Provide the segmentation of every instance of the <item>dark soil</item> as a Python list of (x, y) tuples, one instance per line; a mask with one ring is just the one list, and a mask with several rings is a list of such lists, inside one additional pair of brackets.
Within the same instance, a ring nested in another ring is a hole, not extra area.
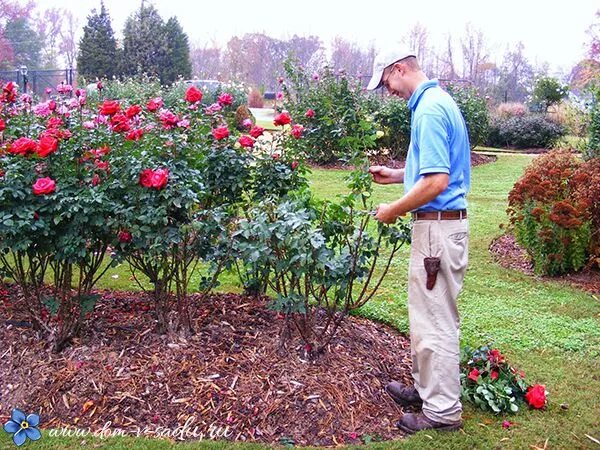
[(152, 304), (143, 293), (105, 291), (87, 322), (84, 334), (59, 354), (52, 353), (49, 344), (37, 338), (29, 323), (15, 287), (0, 285), (0, 424), (8, 420), (9, 411), (16, 407), (27, 413), (40, 413), (42, 428), (76, 427), (98, 432), (110, 421), (110, 430), (122, 429), (133, 435), (141, 429), (144, 435), (164, 434), (164, 429), (175, 430), (191, 420), (188, 429), (207, 434), (210, 426), (228, 432), (229, 440), (323, 446), (361, 443), (362, 439), (389, 440), (404, 437), (393, 423), (401, 417), (402, 409), (389, 398), (383, 388), (392, 379), (410, 382), (410, 351), (408, 338), (390, 327), (357, 317), (349, 317), (325, 353), (311, 362), (306, 357), (303, 344), (295, 335), (285, 353), (278, 352), (281, 320), (275, 312), (266, 308), (266, 299), (224, 294), (192, 298), (195, 335), (187, 339), (175, 334), (159, 335), (154, 332), (155, 321)]
[[(525, 249), (519, 246), (512, 234), (506, 234), (499, 237), (492, 242), (489, 249), (493, 259), (502, 266), (508, 268), (518, 270), (528, 275), (533, 275), (533, 264)], [(593, 294), (600, 294), (600, 271), (587, 266), (579, 272), (553, 277), (539, 277), (540, 279), (557, 281), (566, 283)]]

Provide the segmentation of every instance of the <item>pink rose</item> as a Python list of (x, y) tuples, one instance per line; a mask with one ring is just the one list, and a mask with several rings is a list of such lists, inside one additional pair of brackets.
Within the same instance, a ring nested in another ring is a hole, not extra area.
[(296, 139), (300, 139), (302, 137), (302, 133), (304, 129), (304, 128), (302, 125), (298, 124), (294, 124), (292, 127), (291, 133)]
[(312, 109), (308, 109), (305, 113), (305, 117), (307, 118), (311, 118), (314, 117), (315, 113), (316, 112)]
[(55, 181), (48, 177), (43, 178), (39, 178), (32, 187), (34, 195), (40, 195), (49, 194), (55, 191), (56, 185)]
[(149, 111), (153, 112), (157, 110), (161, 107), (163, 106), (163, 101), (161, 97), (157, 97), (148, 101), (146, 106)]

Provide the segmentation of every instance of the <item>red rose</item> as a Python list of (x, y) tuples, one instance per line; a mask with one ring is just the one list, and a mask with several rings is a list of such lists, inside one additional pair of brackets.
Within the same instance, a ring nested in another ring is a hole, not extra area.
[(146, 169), (141, 172), (140, 178), (140, 183), (143, 187), (150, 188), (161, 189), (165, 187), (167, 183), (168, 179), (169, 173), (168, 169), (160, 169), (154, 170), (150, 169)]
[(490, 376), (491, 380), (495, 380), (498, 379), (499, 375), (498, 371), (492, 370), (490, 374)]
[(143, 129), (135, 129), (133, 130), (132, 130), (126, 135), (125, 139), (128, 140), (138, 141), (142, 138), (144, 133)]
[(4, 130), (5, 130), (6, 126), (5, 122), (3, 121), (5, 120), (0, 119), (0, 132)]
[(283, 112), (275, 116), (274, 121), (274, 125), (277, 126), (282, 126), (291, 123), (291, 117), (288, 112)]
[(130, 243), (132, 240), (132, 235), (129, 231), (125, 230), (119, 231), (118, 238), (119, 242), (124, 243)]
[(230, 133), (227, 127), (228, 126), (222, 126), (216, 128), (212, 130), (212, 134), (216, 140), (221, 140), (228, 137)]
[(110, 167), (109, 162), (105, 161), (102, 161), (98, 159), (97, 158), (94, 162), (97, 169), (102, 170), (108, 172), (110, 171)]
[(279, 160), (280, 158), (280, 154), (273, 154), (272, 157), (273, 160)]
[(27, 137), (21, 137), (15, 141), (11, 144), (8, 150), (9, 153), (25, 156), (36, 152), (37, 148), (37, 142)]
[(314, 117), (315, 113), (316, 112), (312, 109), (308, 109), (305, 114), (306, 119), (307, 118), (311, 118)]
[(126, 110), (125, 114), (127, 117), (127, 118), (131, 119), (139, 114), (142, 110), (142, 108), (138, 105), (132, 105)]
[(58, 146), (58, 140), (52, 136), (48, 134), (42, 134), (36, 149), (36, 153), (41, 157), (45, 157), (53, 153), (57, 150)]
[(57, 107), (57, 104), (55, 100), (50, 100), (48, 103), (48, 107), (50, 111), (55, 111)]
[(294, 170), (297, 168), (299, 164), (298, 161), (293, 161), (291, 164), (291, 169)]
[(480, 374), (479, 370), (476, 368), (475, 368), (469, 373), (468, 378), (471, 380), (477, 382), (478, 378)]
[(119, 132), (126, 132), (130, 130), (129, 120), (125, 114), (120, 113), (114, 115), (111, 119), (110, 123), (112, 131)]
[(238, 141), (242, 147), (247, 148), (252, 148), (254, 145), (254, 141), (252, 137), (246, 135), (242, 135), (239, 139)]
[(529, 405), (537, 409), (540, 409), (544, 407), (546, 403), (546, 395), (545, 386), (537, 384), (530, 387), (525, 395), (525, 399)]
[(148, 110), (152, 112), (157, 110), (158, 109), (163, 106), (163, 101), (161, 97), (156, 97), (156, 98), (149, 100), (146, 106)]
[(190, 86), (187, 90), (185, 94), (185, 100), (190, 103), (194, 103), (198, 102), (202, 100), (203, 94), (199, 89), (194, 86)]
[(98, 90), (102, 90), (104, 87), (103, 83), (100, 81), (98, 81), (97, 85), (96, 85)]
[(55, 181), (48, 177), (43, 178), (39, 178), (35, 183), (32, 188), (34, 195), (40, 195), (49, 194), (55, 191), (56, 185)]
[(151, 179), (152, 187), (157, 189), (161, 189), (165, 187), (167, 183), (169, 173), (168, 169), (158, 169), (153, 172)]
[(152, 176), (154, 172), (152, 169), (146, 169), (141, 172), (139, 181), (140, 185), (141, 185), (146, 188), (151, 188), (152, 186)]
[(222, 106), (231, 105), (233, 102), (233, 98), (231, 94), (229, 93), (223, 93), (218, 97), (217, 102)]
[(0, 178), (4, 177), (5, 173), (5, 171), (1, 169), (0, 170)]
[(252, 137), (256, 139), (257, 138), (263, 134), (265, 130), (262, 127), (258, 126), (253, 126), (249, 132), (249, 133)]
[(47, 124), (46, 123), (47, 128), (58, 128), (63, 125), (63, 122), (61, 118), (57, 117), (50, 117), (52, 118), (48, 119)]
[(489, 351), (488, 358), (492, 363), (498, 364), (504, 361), (504, 357), (500, 352), (498, 349), (493, 349)]
[(105, 100), (99, 109), (100, 114), (105, 115), (113, 115), (120, 111), (121, 107), (119, 101)]
[(97, 173), (93, 175), (91, 182), (92, 186), (97, 186), (99, 183), (100, 185), (101, 179), (100, 177)]
[(300, 139), (302, 135), (304, 128), (302, 125), (298, 124), (294, 124), (292, 127), (291, 133), (296, 139)]

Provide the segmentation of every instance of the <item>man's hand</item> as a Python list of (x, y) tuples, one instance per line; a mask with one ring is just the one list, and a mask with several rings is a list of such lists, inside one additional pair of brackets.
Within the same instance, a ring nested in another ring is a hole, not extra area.
[(381, 184), (385, 184), (402, 183), (403, 181), (404, 174), (402, 169), (393, 169), (383, 166), (371, 166), (368, 171), (372, 175), (374, 183)]
[(393, 224), (397, 219), (397, 218), (405, 215), (405, 213), (401, 213), (399, 214), (394, 211), (393, 207), (389, 204), (379, 204), (376, 210), (375, 218), (381, 222), (388, 224)]

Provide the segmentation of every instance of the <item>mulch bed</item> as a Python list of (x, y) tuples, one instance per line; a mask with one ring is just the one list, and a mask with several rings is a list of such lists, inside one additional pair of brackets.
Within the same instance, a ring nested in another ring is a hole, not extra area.
[[(532, 261), (526, 251), (516, 241), (514, 235), (510, 234), (504, 234), (493, 241), (489, 248), (492, 258), (503, 267), (518, 270), (528, 275), (534, 274)], [(579, 272), (553, 277), (538, 277), (541, 279), (563, 282), (593, 294), (600, 294), (600, 271), (588, 267)]]
[[(404, 168), (405, 164), (405, 160), (401, 160), (393, 159), (387, 156), (380, 156), (376, 157), (370, 157), (369, 160), (371, 165), (381, 165), (396, 169)], [(493, 155), (489, 155), (471, 152), (471, 166), (473, 167), (497, 161), (497, 156)], [(336, 163), (323, 164), (319, 165), (313, 164), (309, 167), (320, 169), (353, 170), (353, 166), (341, 163)]]
[(13, 407), (42, 415), (41, 428), (75, 427), (99, 432), (108, 421), (110, 430), (122, 429), (133, 435), (140, 427), (145, 435), (156, 435), (189, 423), (188, 429), (207, 434), (210, 426), (227, 432), (230, 440), (275, 443), (293, 442), (298, 445), (332, 446), (340, 443), (357, 444), (368, 435), (376, 439), (389, 440), (404, 437), (394, 424), (403, 410), (388, 397), (383, 388), (392, 379), (410, 383), (410, 350), (408, 338), (388, 326), (357, 317), (349, 317), (325, 354), (312, 361), (305, 359), (304, 346), (295, 336), (285, 353), (278, 352), (280, 320), (275, 312), (266, 308), (266, 299), (229, 294), (216, 294), (204, 299), (194, 295), (192, 299), (195, 335), (186, 339), (176, 334), (162, 335), (155, 334), (152, 302), (142, 293), (100, 291), (102, 297), (88, 321), (83, 335), (59, 354), (52, 353), (49, 345), (35, 337), (14, 287), (0, 285), (0, 401), (0, 423), (5, 423)]

